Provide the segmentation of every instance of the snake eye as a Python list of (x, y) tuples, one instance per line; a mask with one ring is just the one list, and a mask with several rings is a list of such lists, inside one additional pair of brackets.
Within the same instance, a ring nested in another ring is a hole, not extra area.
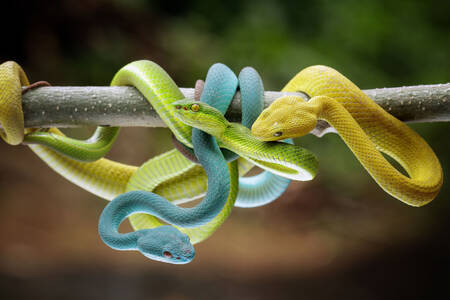
[(192, 104), (191, 109), (193, 112), (198, 112), (200, 109), (200, 105), (198, 104)]
[(278, 131), (274, 133), (273, 136), (278, 137), (282, 136), (282, 132), (280, 131)]
[(177, 109), (181, 109), (181, 105), (176, 105), (175, 108)]
[(172, 256), (171, 252), (167, 251), (164, 251), (163, 253), (164, 257), (168, 258), (172, 258)]

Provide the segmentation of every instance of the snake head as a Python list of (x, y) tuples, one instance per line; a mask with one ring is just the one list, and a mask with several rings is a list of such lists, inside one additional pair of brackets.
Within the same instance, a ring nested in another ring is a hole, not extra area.
[(136, 232), (139, 236), (137, 243), (138, 250), (145, 256), (151, 259), (173, 264), (185, 264), (191, 262), (196, 254), (188, 236), (172, 226), (165, 225), (152, 229), (143, 229)]
[(197, 128), (210, 134), (217, 137), (222, 135), (229, 123), (225, 118), (221, 112), (208, 104), (190, 99), (184, 99), (171, 103), (168, 108), (172, 114), (179, 120), (187, 125)]
[(313, 108), (309, 107), (307, 103), (302, 98), (294, 96), (286, 96), (277, 99), (267, 108), (263, 111), (254, 123), (251, 130), (252, 134), (260, 140), (269, 141), (273, 141), (302, 136), (308, 133), (316, 127), (317, 118)]

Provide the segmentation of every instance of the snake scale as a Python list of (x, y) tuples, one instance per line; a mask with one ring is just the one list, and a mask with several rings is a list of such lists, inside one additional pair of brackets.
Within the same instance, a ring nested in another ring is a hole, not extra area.
[[(298, 97), (283, 97), (278, 99), (262, 113), (252, 127), (252, 134), (266, 141), (303, 136), (314, 128), (318, 119), (324, 120), (333, 126), (364, 167), (380, 186), (388, 193), (394, 197), (412, 206), (421, 206), (427, 204), (435, 198), (441, 188), (443, 180), (442, 168), (438, 159), (428, 144), (415, 132), (406, 125), (385, 111), (373, 101), (348, 79), (334, 69), (324, 66), (312, 66), (301, 71), (286, 85), (283, 91), (303, 91), (312, 98), (307, 102)], [(404, 175), (389, 163), (380, 152), (385, 153), (396, 160), (406, 171), (409, 176)]]
[[(259, 206), (274, 200), (286, 189), (288, 181), (281, 177), (297, 180), (311, 180), (316, 173), (317, 163), (315, 156), (306, 150), (292, 145), (270, 141), (302, 136), (314, 128), (317, 119), (325, 120), (333, 126), (377, 183), (389, 194), (410, 205), (419, 206), (430, 202), (437, 194), (442, 184), (442, 168), (433, 151), (420, 136), (383, 110), (340, 73), (328, 67), (316, 66), (305, 69), (292, 79), (282, 91), (301, 91), (312, 97), (307, 103), (300, 98), (289, 96), (280, 98), (260, 115), (258, 109), (251, 109), (250, 125), (258, 117), (252, 128), (251, 134), (246, 127), (228, 122), (222, 117), (227, 105), (225, 101), (216, 107), (189, 99), (180, 100), (183, 96), (168, 75), (157, 65), (148, 61), (136, 61), (122, 68), (113, 79), (112, 84), (121, 85), (133, 85), (141, 91), (175, 135), (176, 139), (188, 147), (193, 147), (191, 127), (198, 128), (216, 138), (219, 146), (230, 150), (242, 157), (228, 165), (228, 172), (231, 188), (223, 210), (216, 209), (208, 221), (201, 223), (192, 222), (193, 228), (178, 227), (186, 236), (173, 227), (164, 225), (154, 217), (146, 214), (137, 214), (129, 217), (136, 232), (125, 235), (140, 235), (144, 255), (157, 260), (175, 263), (189, 262), (193, 257), (192, 245), (205, 239), (219, 226), (228, 215), (239, 191), (241, 195), (240, 206)], [(124, 217), (144, 209), (149, 204), (145, 199), (150, 191), (163, 196), (174, 203), (181, 203), (202, 197), (207, 189), (205, 172), (202, 168), (186, 159), (178, 151), (173, 150), (152, 159), (139, 168), (122, 164), (101, 158), (110, 148), (118, 133), (118, 128), (99, 127), (91, 138), (86, 141), (78, 141), (67, 138), (54, 127), (47, 132), (25, 130), (25, 142), (33, 143), (30, 148), (53, 169), (71, 181), (108, 200), (117, 197), (109, 206), (119, 206), (119, 214), (111, 214), (114, 218), (114, 226), (118, 226)], [(23, 115), (20, 108), (20, 86), (29, 84), (25, 74), (17, 64), (9, 62), (0, 66), (0, 121), (6, 132), (2, 136), (9, 144), (20, 144), (23, 138)], [(254, 164), (283, 177), (266, 172), (254, 178), (237, 178), (249, 170)], [(396, 159), (407, 172), (409, 177), (401, 174), (381, 155), (380, 151)], [(147, 239), (147, 231), (154, 231), (155, 226), (159, 231), (157, 239)], [(271, 194), (265, 186), (277, 187), (277, 182), (284, 187)], [(137, 189), (148, 191), (119, 194)], [(252, 97), (262, 92), (257, 90), (248, 94)]]
[[(108, 204), (101, 216), (99, 224), (99, 231), (102, 238), (108, 245), (117, 249), (132, 250), (138, 249), (147, 256), (156, 259), (174, 263), (173, 257), (177, 259), (176, 263), (187, 263), (194, 257), (182, 255), (192, 246), (182, 244), (183, 238), (179, 238), (180, 243), (170, 246), (147, 237), (154, 234), (146, 229), (141, 229), (132, 234), (118, 234), (117, 228), (121, 220), (136, 212), (145, 212), (158, 217), (173, 225), (177, 225), (180, 232), (189, 231), (189, 227), (196, 227), (192, 230), (197, 233), (199, 227), (212, 220), (224, 206), (227, 193), (223, 191), (229, 189), (229, 182), (222, 175), (226, 166), (219, 166), (225, 163), (225, 159), (219, 149), (212, 149), (212, 145), (198, 145), (205, 142), (212, 138), (208, 133), (215, 136), (221, 145), (243, 156), (265, 164), (269, 162), (273, 172), (287, 176), (303, 176), (305, 180), (311, 179), (317, 164), (313, 155), (308, 151), (290, 144), (271, 142), (251, 141), (250, 129), (240, 124), (230, 125), (223, 116), (235, 93), (238, 81), (230, 69), (221, 64), (214, 64), (208, 73), (200, 103), (194, 103), (188, 107), (182, 106), (180, 101), (166, 105), (169, 111), (184, 123), (190, 125), (191, 116), (201, 116), (202, 122), (202, 131), (195, 128), (192, 133), (192, 142), (196, 156), (208, 175), (208, 191), (206, 196), (200, 204), (193, 208), (179, 208), (163, 201), (153, 193), (141, 191), (131, 191), (118, 197)], [(247, 78), (256, 84), (261, 81), (252, 68), (246, 68), (241, 71), (239, 83), (247, 82)], [(218, 114), (214, 118), (212, 114), (202, 115), (202, 107), (208, 103), (217, 108), (213, 112)], [(219, 215), (214, 224), (221, 224), (234, 203), (234, 199), (228, 201), (229, 205), (224, 215)], [(220, 135), (209, 132), (207, 124), (211, 127), (218, 128), (229, 127), (228, 131)], [(256, 117), (252, 118), (244, 114), (243, 119), (249, 128)], [(250, 141), (255, 148), (251, 154), (246, 148)], [(150, 247), (139, 245), (141, 238), (145, 238)], [(178, 114), (180, 110), (187, 113), (187, 117), (182, 117)], [(213, 152), (219, 155), (221, 159), (211, 157)], [(202, 161), (205, 155), (209, 156), (209, 161)], [(210, 198), (211, 194), (216, 198), (213, 202)], [(130, 237), (135, 235), (136, 239), (131, 241)], [(165, 225), (158, 224), (157, 230)], [(245, 85), (241, 83), (241, 88), (245, 90)], [(282, 170), (290, 170), (285, 175)], [(277, 154), (276, 162), (272, 157)], [(300, 174), (302, 169), (306, 175)], [(256, 94), (263, 95), (262, 91)], [(177, 236), (173, 233), (175, 241)], [(146, 236), (140, 237), (145, 232)], [(278, 163), (282, 161), (283, 165)]]
[[(121, 164), (102, 158), (93, 162), (81, 162), (79, 154), (74, 160), (71, 156), (73, 152), (63, 148), (71, 146), (63, 140), (59, 140), (57, 145), (51, 149), (41, 145), (29, 145), (50, 167), (71, 181), (93, 193), (110, 200), (125, 191), (134, 174), (139, 174), (135, 178), (142, 178), (141, 174), (156, 173), (162, 176), (147, 183), (133, 183), (142, 189), (156, 192), (164, 196), (166, 192), (169, 200), (176, 201), (180, 199), (184, 201), (196, 199), (204, 194), (206, 188), (204, 171), (197, 165), (190, 163), (180, 154), (173, 150), (149, 161), (140, 168)], [(118, 85), (124, 84), (136, 86), (152, 104), (163, 119), (168, 122), (177, 139), (190, 146), (190, 127), (174, 119), (165, 108), (166, 103), (182, 98), (182, 94), (167, 74), (157, 65), (148, 61), (139, 61), (128, 64), (118, 72), (112, 82)], [(279, 177), (263, 175), (258, 178), (247, 178), (244, 182), (242, 191), (248, 191), (242, 196), (238, 196), (241, 205), (250, 207), (264, 204), (274, 200), (284, 191), (287, 186)], [(192, 233), (191, 242), (195, 243), (204, 240), (219, 226), (221, 222), (215, 222), (215, 226), (190, 228)], [(303, 168), (301, 158), (296, 155), (286, 156), (287, 162), (295, 169), (287, 168), (291, 172), (286, 176), (298, 179), (302, 176)], [(314, 176), (317, 162), (314, 156), (306, 150), (301, 150), (304, 154), (306, 169), (312, 171), (305, 180)], [(267, 169), (279, 171), (283, 166), (273, 162), (274, 158), (256, 156), (255, 160)], [(241, 158), (238, 161), (240, 173), (244, 174), (251, 168), (251, 164)], [(152, 228), (155, 224), (141, 220), (138, 224), (133, 224), (135, 229)], [(267, 188), (256, 190), (263, 185), (264, 180), (275, 188), (275, 192), (267, 193)], [(275, 143), (279, 150), (287, 147), (297, 153), (299, 148), (291, 145)], [(63, 135), (56, 129), (52, 128), (49, 132), (55, 135)], [(11, 66), (21, 68), (12, 63), (2, 65), (2, 70)], [(7, 97), (20, 103), (20, 99), (16, 97)], [(15, 77), (9, 75), (5, 77), (18, 79), (17, 73)], [(174, 195), (173, 190), (182, 191)], [(252, 180), (258, 185), (251, 186)], [(6, 93), (12, 89), (5, 88)], [(195, 189), (190, 188), (193, 182)], [(187, 176), (183, 176), (183, 172), (187, 172)], [(268, 144), (259, 142), (257, 144)]]
[[(194, 207), (186, 208), (179, 207), (154, 193), (145, 191), (131, 191), (119, 196), (106, 206), (99, 220), (99, 234), (103, 241), (112, 248), (123, 250), (138, 250), (151, 259), (174, 263), (188, 263), (194, 258), (194, 250), (187, 235), (181, 233), (180, 227), (192, 228), (204, 225), (217, 216), (227, 203), (234, 204), (235, 196), (228, 199), (230, 189), (235, 191), (237, 183), (235, 179), (232, 186), (230, 177), (237, 178), (237, 172), (235, 167), (230, 168), (234, 171), (229, 175), (225, 158), (219, 148), (216, 140), (206, 133), (197, 129), (192, 129), (192, 143), (196, 157), (204, 169), (208, 179), (208, 192), (202, 201)], [(204, 101), (212, 103), (218, 98), (217, 104), (222, 104), (224, 113), (237, 88), (237, 79), (227, 67), (217, 64), (212, 67), (208, 73), (207, 84), (209, 79), (222, 75), (225, 79), (220, 91), (215, 93), (216, 97), (202, 97)], [(178, 230), (170, 226), (162, 225), (152, 229), (141, 229), (131, 233), (122, 234), (117, 231), (122, 220), (137, 212), (151, 214), (170, 224), (179, 226)], [(224, 219), (221, 215), (219, 222)], [(236, 162), (230, 163), (235, 166)]]

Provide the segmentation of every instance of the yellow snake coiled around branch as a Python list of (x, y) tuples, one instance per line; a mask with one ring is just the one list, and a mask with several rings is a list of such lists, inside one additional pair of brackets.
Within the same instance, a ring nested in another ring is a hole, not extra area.
[[(283, 91), (302, 92), (308, 94), (311, 98), (307, 103), (300, 97), (287, 96), (277, 99), (271, 106), (264, 111), (252, 127), (252, 133), (264, 140), (275, 140), (301, 136), (306, 134), (314, 128), (318, 119), (324, 120), (333, 126), (364, 167), (379, 185), (388, 193), (394, 197), (410, 205), (421, 206), (426, 204), (434, 199), (442, 186), (443, 178), (442, 169), (439, 161), (432, 149), (420, 136), (406, 125), (385, 111), (365, 94), (353, 83), (334, 69), (324, 66), (312, 66), (301, 71), (286, 85)], [(405, 176), (389, 163), (381, 153), (385, 153), (397, 161), (405, 170), (409, 176)]]

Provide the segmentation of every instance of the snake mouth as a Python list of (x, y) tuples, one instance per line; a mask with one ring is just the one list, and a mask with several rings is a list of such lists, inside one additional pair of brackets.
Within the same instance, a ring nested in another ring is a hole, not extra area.
[(282, 137), (278, 138), (272, 135), (270, 135), (270, 131), (269, 128), (264, 128), (264, 126), (258, 126), (258, 121), (257, 119), (251, 128), (251, 133), (253, 137), (260, 141), (273, 141), (279, 139), (283, 139), (281, 138)]
[(276, 139), (271, 139), (270, 137), (260, 136), (262, 135), (257, 135), (253, 134), (253, 131), (252, 134), (257, 140), (264, 142), (271, 141), (276, 141)]
[(251, 133), (254, 138), (260, 141), (266, 142), (271, 141), (277, 141), (281, 140), (285, 138), (280, 135), (273, 135), (275, 134), (270, 135), (270, 131), (268, 130), (256, 130), (253, 128), (252, 127)]
[(256, 137), (257, 140), (261, 142), (276, 142), (279, 140), (272, 139), (265, 137)]
[(170, 113), (172, 113), (174, 117), (183, 123), (189, 126), (196, 127), (198, 126), (193, 118), (189, 117), (188, 117), (181, 111), (177, 109), (175, 109)]

